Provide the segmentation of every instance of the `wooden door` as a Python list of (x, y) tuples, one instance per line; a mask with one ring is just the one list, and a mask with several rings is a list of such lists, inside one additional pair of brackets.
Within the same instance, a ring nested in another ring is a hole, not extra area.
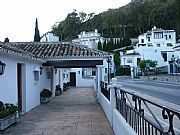
[(17, 79), (18, 93), (18, 111), (21, 112), (22, 112), (22, 65), (21, 64), (17, 64)]
[(76, 86), (76, 72), (71, 72), (70, 75), (70, 86)]

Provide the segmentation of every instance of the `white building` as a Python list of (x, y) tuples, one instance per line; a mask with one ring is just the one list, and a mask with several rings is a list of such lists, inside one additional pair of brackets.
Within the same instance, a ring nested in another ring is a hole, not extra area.
[[(100, 33), (99, 34), (97, 29), (95, 29), (95, 31), (90, 32), (86, 32), (84, 31), (79, 34), (77, 39), (72, 40), (72, 43), (83, 45), (89, 47), (87, 48), (96, 49), (98, 48), (98, 42), (101, 42), (102, 46), (104, 42), (104, 38), (100, 36), (102, 35)], [(84, 77), (87, 78), (91, 77), (89, 76), (94, 76), (94, 69), (93, 69), (83, 68), (85, 69), (79, 69), (81, 73), (82, 72)], [(109, 71), (110, 73), (114, 73), (114, 57), (113, 59), (114, 55), (112, 54), (110, 54), (112, 59), (112, 63), (111, 61), (109, 68), (110, 66), (110, 71)], [(108, 74), (108, 64), (106, 60), (104, 62), (105, 69), (104, 73), (107, 77)]]
[(149, 31), (143, 34), (138, 37), (139, 42), (137, 44), (135, 50), (141, 55), (141, 59), (143, 59), (148, 60), (146, 59), (157, 61), (157, 67), (161, 67), (168, 66), (168, 62), (171, 58), (174, 50), (173, 51), (173, 47), (175, 47), (176, 41), (176, 32), (173, 30), (166, 30), (157, 28), (154, 26), (151, 31)]
[(130, 67), (130, 70), (132, 78), (136, 77), (138, 72), (138, 64), (141, 58), (140, 54), (139, 53), (134, 51), (135, 50), (128, 50), (130, 51), (120, 52), (120, 59), (121, 65)]
[(52, 33), (48, 32), (44, 34), (41, 38), (40, 42), (59, 42), (59, 36), (56, 36)]
[[(60, 85), (63, 89), (63, 82), (70, 82), (70, 86), (83, 87), (93, 87), (94, 83), (93, 79), (82, 78), (82, 72), (78, 68), (94, 68), (96, 73), (97, 80), (100, 80), (99, 75), (103, 75), (105, 69), (103, 65), (108, 53), (101, 51), (95, 50), (81, 46), (71, 44), (67, 43), (45, 43), (23, 42), (18, 42), (16, 43), (0, 43), (0, 64), (5, 65), (5, 69), (3, 74), (0, 74), (0, 101), (7, 103), (12, 103), (18, 106), (20, 112), (26, 112), (34, 108), (40, 104), (40, 94), (41, 90), (45, 88), (51, 90), (54, 97), (55, 93), (55, 89), (56, 85)], [(71, 68), (78, 69), (75, 71)]]
[(180, 74), (180, 43), (176, 43), (176, 46), (172, 49), (174, 49), (174, 53), (173, 56), (169, 62), (169, 67), (168, 70), (169, 68), (169, 73), (172, 74)]
[[(157, 68), (159, 68), (166, 67), (163, 69), (168, 69), (169, 62), (171, 59), (174, 53), (173, 47), (175, 47), (176, 41), (176, 32), (173, 30), (166, 30), (158, 28), (157, 28), (154, 26), (151, 31), (149, 31), (141, 35), (139, 35), (138, 40), (138, 44), (137, 42), (136, 46), (133, 51), (139, 54), (138, 58), (137, 55), (133, 56), (131, 55), (129, 56), (129, 53), (131, 52), (125, 51), (123, 55), (121, 52), (121, 65), (129, 65), (131, 66), (133, 62), (134, 63), (136, 63), (132, 65), (138, 66), (137, 64), (137, 60), (134, 60), (134, 58), (132, 58), (131, 57), (132, 61), (128, 60), (131, 59), (129, 58), (130, 56), (135, 57), (135, 59), (138, 59), (138, 61), (143, 60), (150, 60), (157, 61)], [(125, 61), (125, 62), (122, 61), (126, 60)], [(130, 63), (131, 61), (132, 63)]]
[(103, 45), (104, 41), (104, 38), (100, 36), (102, 35), (100, 33), (99, 34), (97, 29), (96, 28), (95, 31), (88, 32), (84, 31), (79, 34), (77, 39), (72, 40), (73, 43), (84, 45), (90, 47), (88, 48), (97, 49), (98, 47), (98, 42), (101, 42)]

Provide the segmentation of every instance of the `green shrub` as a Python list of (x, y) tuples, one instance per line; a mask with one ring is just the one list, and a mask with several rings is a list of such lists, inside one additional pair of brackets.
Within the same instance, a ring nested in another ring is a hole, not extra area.
[(0, 102), (0, 119), (2, 119), (14, 113), (18, 110), (18, 107), (12, 104), (6, 103), (5, 105), (1, 100)]
[(47, 89), (43, 89), (40, 93), (40, 96), (43, 97), (51, 97), (52, 93), (51, 91)]

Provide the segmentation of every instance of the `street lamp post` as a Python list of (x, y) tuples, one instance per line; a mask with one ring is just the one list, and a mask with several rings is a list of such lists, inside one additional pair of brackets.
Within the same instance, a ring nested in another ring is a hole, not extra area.
[(110, 68), (109, 68), (112, 58), (113, 57), (108, 54), (107, 58), (108, 68), (108, 85), (110, 82)]

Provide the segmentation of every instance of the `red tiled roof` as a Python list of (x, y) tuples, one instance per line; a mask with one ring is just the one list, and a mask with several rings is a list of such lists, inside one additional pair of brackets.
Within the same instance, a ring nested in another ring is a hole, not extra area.
[(61, 42), (56, 43), (38, 42), (12, 42), (10, 43), (0, 43), (0, 47), (4, 49), (5, 47), (7, 51), (9, 50), (13, 50), (16, 54), (16, 52), (20, 52), (22, 53), (31, 55), (37, 58), (42, 58), (46, 59), (51, 58), (55, 58), (74, 57), (103, 57), (109, 54), (106, 52), (101, 51), (93, 49), (88, 48), (82, 45), (76, 45), (69, 43), (59, 43)]

